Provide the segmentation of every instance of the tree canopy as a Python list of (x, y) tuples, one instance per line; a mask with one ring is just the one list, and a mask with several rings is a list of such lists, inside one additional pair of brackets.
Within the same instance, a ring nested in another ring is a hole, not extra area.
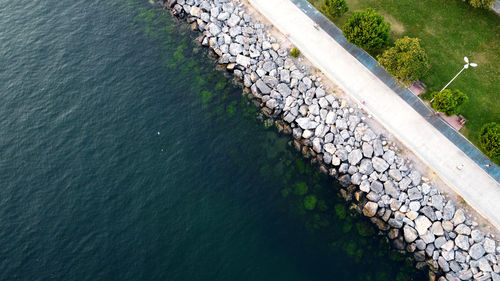
[(344, 0), (324, 0), (323, 4), (322, 5), (322, 9), (329, 15), (333, 17), (339, 17), (341, 16), (349, 10), (349, 8), (346, 1)]
[(485, 150), (486, 154), (492, 157), (500, 156), (500, 124), (494, 123), (496, 122), (492, 122), (484, 125), (481, 129), (479, 137), (479, 141), (482, 148)]
[(410, 38), (406, 36), (405, 37), (397, 40), (394, 46), (384, 52), (382, 55), (378, 56), (379, 64), (385, 68), (388, 72), (405, 85), (408, 85), (418, 80), (426, 74), (430, 67), (427, 56), (423, 48), (422, 49), (418, 38)]
[(375, 12), (373, 8), (369, 8), (360, 12), (354, 12), (348, 19), (342, 29), (344, 35), (348, 41), (360, 47), (370, 50), (379, 49), (387, 45), (389, 41), (389, 34), (391, 26), (389, 22), (384, 22), (384, 17)]
[(436, 110), (442, 112), (447, 116), (455, 115), (459, 113), (459, 107), (464, 103), (468, 101), (468, 96), (462, 92), (457, 90), (446, 89), (440, 92), (436, 92), (432, 93), (432, 98), (434, 99), (431, 105)]

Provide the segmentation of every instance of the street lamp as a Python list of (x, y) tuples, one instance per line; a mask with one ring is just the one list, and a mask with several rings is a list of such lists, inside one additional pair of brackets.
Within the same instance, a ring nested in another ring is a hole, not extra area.
[[(477, 64), (475, 63), (469, 63), (469, 59), (466, 57), (464, 57), (464, 60), (466, 63), (460, 71), (439, 91), (441, 92), (449, 86), (464, 70), (469, 68), (469, 66), (476, 67), (477, 67)], [(433, 102), (434, 98), (429, 102), (431, 103)]]

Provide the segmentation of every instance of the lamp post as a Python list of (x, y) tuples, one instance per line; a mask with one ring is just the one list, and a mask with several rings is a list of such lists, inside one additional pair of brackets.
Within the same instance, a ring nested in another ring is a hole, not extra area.
[[(469, 63), (469, 59), (466, 57), (464, 57), (464, 60), (466, 63), (460, 71), (439, 91), (441, 92), (449, 86), (464, 70), (469, 68), (469, 66), (476, 67), (477, 67), (477, 64), (475, 63)], [(431, 105), (434, 99), (434, 98), (430, 101)]]

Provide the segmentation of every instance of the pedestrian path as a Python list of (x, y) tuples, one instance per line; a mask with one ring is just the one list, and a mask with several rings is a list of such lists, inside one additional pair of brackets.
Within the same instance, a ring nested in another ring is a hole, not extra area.
[[(346, 40), (339, 28), (330, 22), (331, 21), (313, 7), (307, 0), (291, 0), (295, 5), (322, 29), (327, 33), (340, 45), (383, 82), (411, 106), (452, 142), (464, 152), (467, 156), (473, 160), (498, 182), (500, 182), (500, 168), (493, 163), (478, 149), (461, 134), (451, 125), (439, 116), (433, 114), (433, 110), (426, 105), (421, 99), (417, 97), (406, 88), (401, 88), (393, 77), (386, 72), (384, 68), (378, 66), (378, 62), (362, 49), (357, 47)], [(486, 165), (490, 165), (488, 169)]]
[[(500, 230), (500, 192), (500, 183), (479, 166), (474, 158), (467, 155), (468, 151), (460, 148), (467, 146), (462, 140), (450, 136), (449, 127), (443, 120), (430, 116), (432, 111), (408, 90), (399, 88), (391, 77), (364, 51), (346, 42), (341, 33), (334, 25), (313, 8), (304, 0), (248, 0), (251, 4), (279, 30), (283, 33), (300, 49), (301, 53), (328, 77), (335, 82), (348, 94), (358, 101), (365, 101), (364, 107), (393, 135), (435, 172), (472, 207)], [(464, 165), (461, 171), (456, 167), (460, 165)], [(489, 169), (495, 169), (495, 165)]]

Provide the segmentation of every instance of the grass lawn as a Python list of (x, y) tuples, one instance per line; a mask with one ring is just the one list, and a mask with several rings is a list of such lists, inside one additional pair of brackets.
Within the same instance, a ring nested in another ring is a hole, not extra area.
[[(405, 36), (420, 38), (422, 46), (428, 55), (431, 66), (429, 74), (421, 80), (428, 86), (428, 93), (432, 91), (439, 91), (464, 65), (463, 57), (468, 56), (471, 62), (477, 62), (479, 67), (466, 69), (449, 87), (460, 90), (469, 96), (469, 102), (461, 107), (461, 113), (468, 121), (461, 131), (468, 139), (478, 147), (478, 134), (483, 124), (494, 121), (500, 124), (500, 17), (490, 10), (475, 9), (460, 0), (347, 0), (350, 11), (340, 18), (330, 18), (340, 29), (353, 11), (361, 10), (371, 7), (384, 16), (387, 21), (391, 22), (391, 42)], [(319, 10), (323, 0), (307, 0)], [(493, 159), (497, 166), (500, 162), (500, 157)], [(372, 53), (373, 57), (378, 54)]]

